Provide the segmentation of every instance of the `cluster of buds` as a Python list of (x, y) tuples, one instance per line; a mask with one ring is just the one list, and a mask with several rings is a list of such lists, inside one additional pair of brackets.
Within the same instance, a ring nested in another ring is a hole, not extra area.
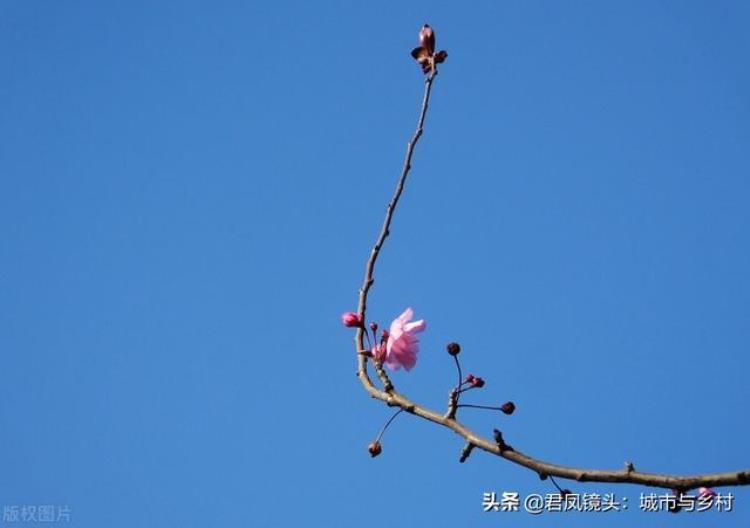
[[(500, 406), (493, 406), (466, 404), (459, 405), (459, 398), (461, 393), (471, 389), (478, 389), (484, 387), (485, 383), (484, 379), (469, 373), (465, 378), (461, 378), (461, 370), (458, 358), (461, 348), (459, 344), (455, 342), (451, 342), (446, 347), (448, 354), (452, 356), (455, 360), (459, 376), (459, 384), (451, 392), (450, 401), (449, 405), (454, 411), (458, 407), (469, 407), (490, 410), (500, 411), (507, 415), (513, 414), (516, 408), (514, 402), (508, 401)], [(449, 407), (449, 412), (452, 412)]]
[(468, 387), (475, 388), (481, 388), (485, 385), (485, 381), (480, 377), (475, 376), (472, 374), (468, 374), (462, 383), (470, 386)]
[(448, 55), (444, 49), (435, 53), (435, 34), (432, 28), (426, 23), (421, 29), (418, 36), (419, 42), (419, 46), (413, 49), (411, 53), (412, 57), (418, 62), (421, 67), (424, 75), (436, 69), (435, 65), (444, 62)]

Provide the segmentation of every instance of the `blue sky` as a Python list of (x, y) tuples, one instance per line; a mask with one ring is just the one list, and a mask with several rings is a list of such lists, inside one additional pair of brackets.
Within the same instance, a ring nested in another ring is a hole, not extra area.
[[(519, 408), (511, 418), (467, 410), (462, 419), (484, 435), (499, 426), (510, 443), (533, 456), (568, 465), (617, 469), (628, 459), (644, 472), (695, 473), (747, 468), (748, 348), (750, 344), (750, 69), (750, 6), (744, 2), (349, 2), (145, 2), (7, 1), (0, 3), (0, 367), (0, 505), (66, 505), (72, 526), (467, 526), (739, 526), (750, 522), (750, 491), (736, 488), (735, 512), (673, 515), (637, 512), (566, 515), (481, 512), (484, 491), (553, 492), (532, 473), (479, 452), (459, 465), (460, 438), (410, 416), (400, 416), (385, 436), (382, 456), (370, 460), (365, 448), (391, 413), (360, 389), (350, 334), (339, 322), (339, 313), (355, 308), (357, 289), (417, 115), (423, 77), (409, 55), (420, 26), (429, 21), (450, 55), (436, 82), (431, 108), (407, 188), (377, 270), (368, 315), (385, 325), (408, 305), (429, 322), (416, 369), (393, 375), (397, 388), (426, 405), (442, 409), (455, 375), (444, 343), (461, 342), (464, 369), (486, 378), (486, 388), (467, 395), (466, 402), (497, 404), (512, 398)], [(645, 487), (569, 484), (576, 492), (617, 493), (636, 505)]]

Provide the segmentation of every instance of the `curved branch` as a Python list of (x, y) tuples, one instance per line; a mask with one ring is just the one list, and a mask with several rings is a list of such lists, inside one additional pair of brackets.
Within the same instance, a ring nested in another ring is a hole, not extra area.
[[(400, 176), (393, 195), (387, 207), (383, 225), (366, 264), (364, 280), (359, 292), (359, 299), (357, 312), (361, 321), (365, 320), (368, 293), (374, 282), (374, 267), (382, 247), (389, 234), (390, 226), (395, 210), (401, 196), (411, 165), (411, 159), (416, 145), (423, 132), (423, 127), (428, 107), (433, 82), (437, 74), (437, 70), (433, 68), (425, 80), (422, 104), (415, 131), (407, 144), (407, 148)], [(358, 370), (358, 375), (364, 382), (371, 384), (366, 369), (366, 356), (360, 354), (360, 366)], [(365, 327), (359, 327), (355, 335), (355, 344), (357, 352), (364, 350), (363, 338), (366, 331)], [(392, 385), (381, 365), (376, 364), (376, 372), (387, 390), (392, 389)]]
[[(365, 389), (372, 397), (449, 429), (462, 437), (466, 443), (461, 456), (462, 463), (474, 448), (478, 448), (536, 472), (542, 479), (552, 476), (584, 482), (628, 483), (684, 491), (702, 486), (711, 487), (742, 485), (750, 485), (750, 469), (720, 473), (682, 476), (640, 472), (636, 471), (632, 463), (627, 463), (623, 470), (609, 470), (589, 469), (565, 466), (536, 459), (513, 448), (504, 441), (500, 432), (496, 430), (494, 440), (483, 438), (455, 419), (455, 411), (441, 414), (415, 403), (396, 391), (381, 364), (374, 362), (375, 372), (383, 384), (383, 390), (377, 389), (367, 371), (368, 356), (362, 353), (364, 346), (363, 340), (366, 330), (363, 326), (357, 329), (354, 340), (358, 358), (357, 376)], [(403, 166), (393, 195), (387, 207), (384, 222), (366, 264), (363, 283), (359, 291), (358, 313), (361, 321), (365, 321), (368, 293), (374, 282), (374, 266), (389, 232), (395, 210), (403, 191), (410, 168), (414, 148), (422, 134), (433, 82), (438, 71), (433, 68), (425, 80), (422, 104), (415, 132), (408, 142)]]
[(462, 437), (466, 443), (527, 468), (539, 474), (541, 478), (552, 476), (584, 482), (628, 483), (670, 489), (688, 490), (703, 486), (712, 487), (743, 485), (750, 484), (750, 469), (720, 473), (684, 476), (659, 474), (636, 471), (631, 464), (627, 464), (623, 470), (605, 470), (570, 467), (544, 461), (534, 458), (519, 451), (502, 441), (494, 441), (481, 437), (457, 420), (449, 418), (415, 403), (403, 395), (394, 390), (387, 392), (378, 389), (370, 383), (365, 372), (359, 375), (369, 394), (391, 406), (395, 406), (453, 431)]

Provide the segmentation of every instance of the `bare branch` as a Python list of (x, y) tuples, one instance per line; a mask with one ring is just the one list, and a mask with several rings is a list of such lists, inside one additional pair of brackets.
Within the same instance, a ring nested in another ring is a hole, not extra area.
[[(393, 195), (387, 207), (385, 218), (379, 235), (366, 264), (364, 280), (359, 293), (359, 299), (357, 312), (363, 322), (365, 319), (368, 293), (374, 282), (374, 267), (382, 247), (389, 234), (390, 225), (397, 205), (401, 196), (411, 165), (411, 159), (416, 145), (423, 132), (423, 126), (428, 108), (432, 85), (437, 74), (437, 70), (433, 68), (425, 80), (422, 104), (415, 132), (408, 142), (406, 153), (400, 176)], [(366, 356), (361, 356), (358, 374), (363, 383), (372, 385), (366, 370)], [(355, 335), (355, 346), (357, 350), (365, 350), (363, 339), (366, 331), (363, 327), (358, 329)], [(392, 385), (381, 365), (377, 370), (378, 375), (387, 391), (391, 390)]]

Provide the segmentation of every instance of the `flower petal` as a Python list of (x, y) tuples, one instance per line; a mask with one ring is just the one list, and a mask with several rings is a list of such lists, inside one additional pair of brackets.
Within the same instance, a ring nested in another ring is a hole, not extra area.
[(416, 364), (418, 349), (418, 340), (414, 334), (423, 331), (426, 327), (426, 322), (421, 320), (410, 322), (413, 316), (413, 311), (410, 306), (404, 312), (397, 317), (391, 324), (390, 329), (390, 335), (386, 344), (385, 363), (390, 369), (395, 371), (402, 367), (408, 371)]
[(426, 329), (426, 322), (423, 320), (416, 321), (405, 324), (403, 328), (405, 332), (420, 332)]
[(402, 314), (397, 317), (397, 320), (404, 324), (411, 320), (413, 317), (413, 311), (411, 307), (407, 307)]

